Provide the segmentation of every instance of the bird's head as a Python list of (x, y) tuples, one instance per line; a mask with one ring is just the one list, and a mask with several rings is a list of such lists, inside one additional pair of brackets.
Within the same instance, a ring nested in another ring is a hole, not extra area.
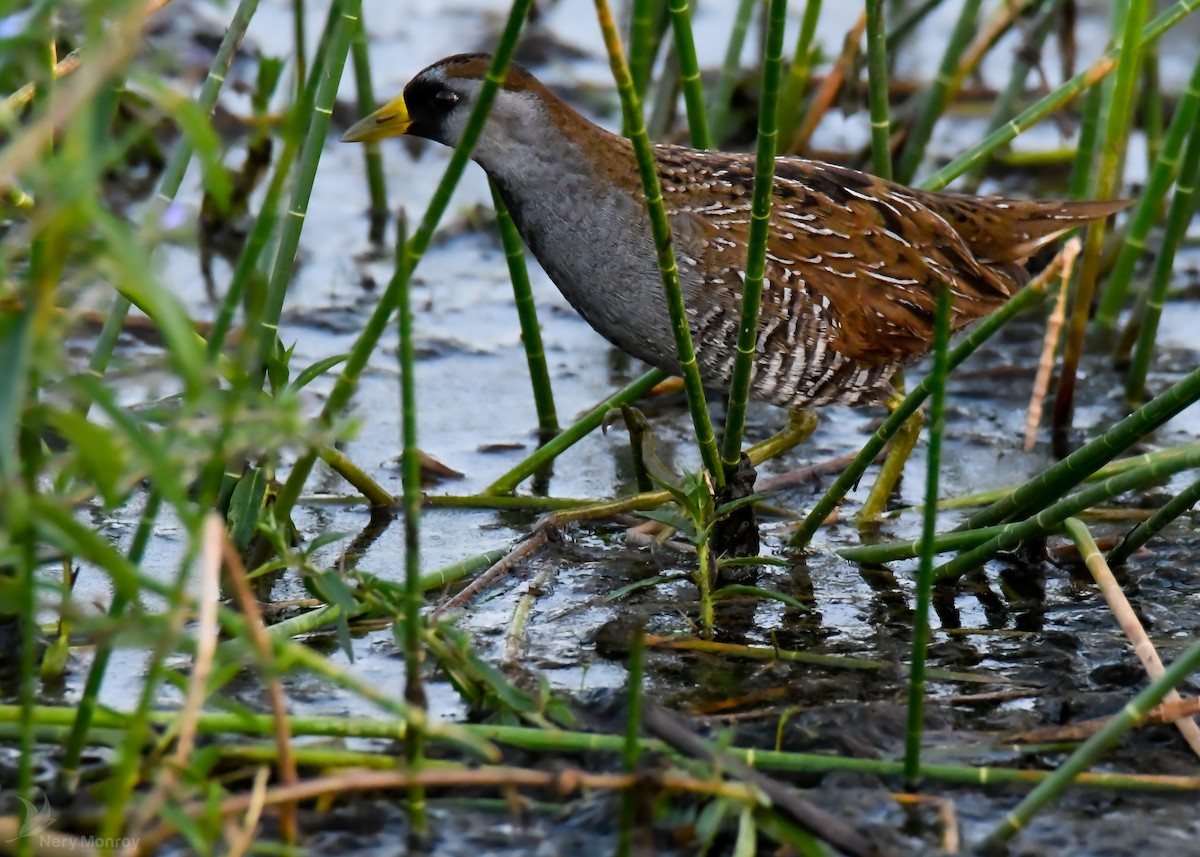
[[(370, 142), (394, 136), (407, 135), (428, 139), (453, 147), (461, 142), (470, 115), (477, 102), (492, 61), (489, 54), (473, 53), (451, 56), (434, 63), (417, 74), (405, 87), (403, 93), (351, 127), (341, 139), (346, 142)], [(481, 163), (507, 156), (520, 157), (519, 150), (542, 139), (555, 118), (549, 115), (560, 102), (524, 68), (511, 64), (492, 104), (490, 112), (476, 145), (475, 156)]]

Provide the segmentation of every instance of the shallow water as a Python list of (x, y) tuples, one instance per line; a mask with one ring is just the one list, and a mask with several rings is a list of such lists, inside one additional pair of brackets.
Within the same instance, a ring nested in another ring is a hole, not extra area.
[[(953, 702), (951, 697), (989, 688), (934, 681), (930, 689), (930, 757), (974, 764), (1052, 765), (1059, 756), (1014, 757), (991, 745), (997, 734), (1116, 711), (1141, 684), (1141, 671), (1085, 571), (1055, 555), (1050, 562), (992, 562), (985, 583), (963, 588), (934, 618), (931, 666), (1035, 682), (1036, 692), (999, 701)], [(536, 447), (536, 422), (503, 254), (491, 227), (465, 230), (431, 248), (415, 277), (420, 446), (464, 476), (433, 491), (477, 493)], [(696, 613), (691, 557), (626, 546), (622, 526), (577, 526), (463, 611), (460, 621), (484, 657), (543, 675), (554, 689), (595, 700), (626, 686), (625, 666), (593, 641), (630, 614), (646, 616), (652, 633), (687, 632)], [(680, 710), (708, 714), (715, 726), (735, 719), (743, 742), (769, 746), (782, 710), (796, 706), (782, 747), (897, 757), (902, 751), (904, 681), (897, 674), (833, 671), (803, 665), (655, 651), (647, 655), (647, 692)], [(842, 507), (842, 522), (823, 528), (809, 552), (786, 568), (768, 568), (758, 582), (812, 605), (807, 613), (768, 600), (722, 608), (722, 641), (905, 662), (909, 649), (914, 563), (896, 563), (888, 570), (857, 567), (835, 556), (840, 546), (919, 535), (919, 518), (909, 511), (861, 534), (851, 521), (873, 478), (873, 471)], [(368, 244), (361, 148), (331, 141), (322, 159), (282, 333), (299, 366), (348, 349), (377, 299), (367, 282), (386, 282), (389, 264), (359, 261)], [(1051, 463), (1045, 431), (1032, 453), (1021, 451), (1024, 417), (1041, 341), (1041, 318), (1027, 315), (979, 351), (951, 379), (942, 472), (943, 493), (956, 496), (1019, 482)], [(1168, 843), (1200, 833), (1193, 802), (1159, 795), (1079, 791), (1042, 816), (1014, 849), (1021, 854), (1168, 854)], [(407, 3), (366, 2), (377, 93), (391, 95), (419, 68), (445, 54), (485, 44), (507, 2), (452, 5), (418, 0)], [(560, 418), (564, 423), (642, 371), (583, 324), (532, 260), (530, 266)], [(1195, 520), (1187, 515), (1128, 565), (1124, 586), (1167, 661), (1195, 637)], [(611, 853), (611, 842), (599, 834), (612, 808), (586, 800), (568, 807), (564, 821), (540, 818), (525, 825), (484, 813), (459, 826), (443, 820), (440, 854)], [(399, 398), (395, 332), (387, 333), (351, 406), (362, 427), (343, 452), (389, 490), (398, 492)], [(885, 792), (899, 783), (831, 774), (813, 794), (815, 800), (906, 851), (916, 852), (936, 842), (932, 810), (907, 815)], [(431, 569), (514, 542), (530, 531), (534, 514), (430, 509), (422, 516), (422, 568)], [(609, 497), (633, 489), (627, 434), (619, 425), (586, 439), (557, 461), (545, 491), (557, 497)], [(543, 27), (582, 55), (560, 52), (533, 69), (551, 83), (600, 90), (602, 104), (615, 105), (589, 2), (566, 0), (549, 7)], [(857, 450), (881, 417), (880, 411), (829, 408), (809, 443), (760, 469), (760, 478)], [(384, 147), (391, 202), (419, 215), (441, 173), (446, 151), (427, 144), (412, 155), (398, 144)], [(1160, 390), (1200, 359), (1200, 309), (1182, 300), (1167, 307), (1151, 388)], [(1106, 762), (1112, 770), (1196, 773), (1181, 741), (1168, 729), (1150, 729), (1130, 738)], [(343, 829), (333, 819), (319, 849), (358, 854), (394, 853), (404, 821), (400, 811), (381, 808), (364, 827), (347, 808)], [(1087, 359), (1075, 425), (1088, 438), (1123, 416), (1118, 377), (1103, 358)], [(354, 664), (332, 655), (348, 672), (400, 697), (404, 670), (389, 629), (354, 636)], [(968, 841), (987, 832), (1021, 793), (942, 788), (930, 789), (952, 800)], [(293, 714), (372, 715), (375, 709), (314, 678), (289, 683)], [(370, 520), (363, 506), (308, 502), (294, 516), (304, 536), (362, 532)], [(652, 419), (663, 461), (695, 468), (687, 410), (676, 402), (654, 407)], [(197, 318), (211, 317), (191, 246), (164, 252), (161, 276), (177, 284)], [(360, 555), (358, 567), (393, 581), (403, 578), (403, 529), (393, 522)], [(266, 54), (290, 46), (290, 1), (264, 2), (250, 38)], [(122, 649), (110, 668), (101, 701), (123, 708), (140, 682), (144, 653)], [(706, 2), (695, 23), (702, 65), (719, 58), (732, 2)], [(482, 173), (472, 166), (450, 205), (445, 228), (453, 229), (489, 197)], [(164, 517), (144, 566), (169, 576), (179, 563), (180, 535)], [(815, 143), (820, 148), (848, 149), (865, 141), (865, 117), (832, 121)], [(921, 504), (925, 464), (923, 444), (910, 461), (893, 507)], [(526, 633), (510, 651), (505, 629), (535, 575), (540, 589)], [(1193, 408), (1157, 432), (1156, 446), (1200, 439), (1200, 418)], [(431, 711), (444, 719), (466, 714), (450, 685), (436, 680), (429, 685)], [(783, 425), (780, 410), (752, 406), (747, 437), (758, 441)], [(819, 497), (828, 479), (780, 494), (778, 504), (801, 513)], [(954, 153), (978, 130), (967, 124), (942, 128), (931, 151)], [(162, 394), (155, 376), (131, 372), (122, 394), (131, 402)], [(340, 479), (319, 465), (307, 489), (315, 497), (350, 495)], [(123, 545), (132, 535), (139, 509), (130, 507), (104, 523), (106, 533)], [(817, 35), (835, 51), (849, 19), (830, 9)], [(1195, 285), (1200, 256), (1193, 248), (1178, 259), (1178, 286)], [(120, 359), (130, 369), (154, 363), (154, 350), (129, 341)], [(609, 602), (619, 588), (657, 574), (681, 578)], [(81, 603), (108, 599), (96, 576), (84, 573), (76, 591)], [(763, 551), (782, 555), (782, 524), (766, 521)], [(282, 600), (306, 595), (299, 580), (285, 575), (270, 594)], [(87, 663), (74, 662), (63, 702), (76, 700)], [(921, 76), (937, 61), (910, 53), (902, 71)], [(319, 551), (316, 560), (335, 568), (348, 540)], [(1004, 48), (983, 71), (990, 83), (1002, 84)], [(1191, 481), (1185, 473), (1154, 493), (1159, 501)], [(309, 388), (314, 413), (330, 385), (326, 378)], [(1030, 146), (1058, 146), (1049, 127), (1034, 134)], [(1082, 40), (1081, 63), (1103, 39)], [(1132, 526), (1098, 523), (1097, 537)], [(938, 529), (953, 527), (960, 515), (944, 513)], [(188, 182), (186, 206), (196, 206), (196, 183)], [(726, 711), (716, 704), (737, 697), (747, 701)], [(319, 21), (324, 4), (311, 2), (312, 21)], [(353, 98), (349, 78), (340, 97)]]

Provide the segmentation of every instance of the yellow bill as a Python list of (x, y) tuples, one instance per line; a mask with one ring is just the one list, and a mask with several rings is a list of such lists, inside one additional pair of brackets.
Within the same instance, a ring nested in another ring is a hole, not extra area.
[(340, 139), (344, 142), (354, 142), (365, 143), (405, 134), (412, 123), (407, 111), (402, 94), (350, 127)]

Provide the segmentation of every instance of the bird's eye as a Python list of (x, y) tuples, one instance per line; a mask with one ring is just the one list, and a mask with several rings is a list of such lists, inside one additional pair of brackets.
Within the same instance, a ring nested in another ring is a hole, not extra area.
[(438, 107), (444, 110), (448, 110), (454, 107), (459, 101), (459, 95), (451, 90), (445, 89), (441, 89), (436, 92), (434, 96), (434, 100)]

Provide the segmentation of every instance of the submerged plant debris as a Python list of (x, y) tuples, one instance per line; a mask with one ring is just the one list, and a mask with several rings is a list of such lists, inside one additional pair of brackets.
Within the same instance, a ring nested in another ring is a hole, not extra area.
[[(923, 435), (877, 521), (856, 520), (879, 472), (873, 465), (810, 544), (798, 551), (788, 544), (799, 523), (888, 415), (884, 409), (824, 408), (812, 438), (756, 467), (760, 544), (754, 562), (722, 564), (708, 634), (696, 566), (704, 515), (645, 503), (583, 519), (570, 511), (605, 500), (661, 490), (667, 482), (705, 497), (692, 424), (681, 392), (667, 384), (638, 399), (646, 433), (631, 443), (633, 413), (612, 413), (509, 497), (488, 492), (539, 447), (539, 420), (488, 182), (469, 166), (411, 282), (417, 440), (426, 495), (419, 521), (422, 602), (416, 630), (408, 626), (402, 489), (401, 346), (394, 317), (382, 330), (346, 406), (316, 415), (340, 394), (339, 378), (393, 279), (395, 215), (372, 241), (362, 149), (335, 142), (362, 113), (352, 49), (334, 102), (320, 92), (297, 96), (294, 6), (266, 3), (254, 13), (211, 117), (169, 93), (195, 95), (215, 56), (233, 9), (181, 0), (163, 5), (136, 28), (127, 86), (90, 93), (90, 120), (111, 120), (113, 147), (91, 157), (71, 148), (92, 137), (87, 125), (67, 125), (55, 155), (20, 160), (23, 135), (50, 108), (39, 95), (0, 124), (0, 852), (195, 854), (286, 848), (294, 840), (304, 854), (414, 854), (414, 786), (424, 787), (428, 854), (824, 853), (799, 830), (808, 809), (881, 854), (964, 853), (1150, 682), (1077, 546), (1062, 528), (1023, 541), (933, 590), (919, 788), (908, 788), (903, 767), (918, 559), (848, 561), (839, 552), (893, 542), (919, 542), (927, 465)], [(1008, 843), (1008, 854), (1186, 854), (1200, 833), (1200, 767), (1180, 730), (1168, 722), (1133, 728)], [(1033, 450), (1024, 450), (1026, 419), (1057, 283), (948, 377), (940, 464), (941, 499), (1010, 490), (1052, 467), (1052, 387)], [(1054, 20), (1020, 103), (1026, 106), (1096, 60), (1113, 32), (1107, 4), (1025, 3), (933, 130), (916, 179), (925, 178), (985, 137), (991, 105), (1007, 84), (1015, 50), (1034, 39), (1042, 8), (1078, 14)], [(497, 45), (510, 3), (362, 3), (365, 40), (377, 101), (398, 93), (408, 77), (442, 55)], [(1123, 564), (1113, 566), (1116, 583), (1167, 666), (1198, 643), (1196, 514), (1187, 507)], [(582, 0), (536, 3), (515, 56), (580, 110), (612, 128), (621, 124), (604, 48), (591, 4)], [(530, 257), (529, 272), (559, 422), (565, 427), (646, 368), (610, 347), (581, 320)], [(1076, 513), (1103, 551), (1192, 488), (1200, 419), (1194, 406), (1145, 434), (1122, 457), (1145, 456), (1162, 468), (1137, 486)], [(1137, 198), (1195, 65), (1196, 14), (1169, 30), (1140, 74), (1121, 194)], [(1187, 380), (1200, 364), (1195, 204), (1168, 273), (1145, 399)], [(980, 192), (1064, 197), (1086, 94), (1038, 125), (989, 164)], [(1119, 325), (1089, 327), (1067, 440), (1074, 448), (1126, 419), (1126, 360), (1113, 360), (1135, 296), (1120, 304)], [(311, 97), (331, 117), (294, 256), (274, 263), (287, 218), (279, 216), (254, 273), (237, 273), (268, 199), (286, 213), (296, 186), (271, 186), (282, 157), (303, 168), (308, 122), (289, 119), (295, 98)], [(963, 3), (938, 3), (890, 55), (892, 121), (910, 127)], [(864, 167), (871, 161), (865, 56), (845, 58), (848, 77), (804, 150), (819, 157)], [(412, 140), (382, 146), (388, 212), (402, 209), (413, 235), (449, 158), (448, 150)], [(855, 25), (856, 4), (825, 4), (812, 37), (811, 108)], [(706, 92), (713, 93), (738, 3), (706, 2), (691, 21)], [(758, 95), (756, 23), (732, 86), (724, 139), (752, 149)], [(38, 37), (56, 33), (65, 54), (99, 38), (86, 21), (4, 18)], [(303, 4), (306, 74), (323, 60), (317, 41), (340, 1)], [(1131, 289), (1149, 289), (1170, 213), (1168, 195), (1135, 270)], [(0, 60), (5, 93), (35, 79), (44, 88), (46, 57)], [(746, 445), (785, 427), (783, 410), (750, 403)], [(170, 206), (156, 199), (182, 141), (196, 147)], [(632, 708), (674, 716), (660, 734), (633, 722), (644, 743), (635, 754), (626, 742)], [(134, 309), (113, 333), (111, 361), (97, 369), (117, 286)], [(937, 533), (949, 533), (992, 499), (950, 503), (937, 515)], [(406, 641), (419, 643), (424, 685), (416, 692), (406, 676)], [(1195, 676), (1180, 683), (1179, 716), (1194, 715)], [(660, 137), (686, 139), (682, 102)], [(312, 475), (289, 497), (289, 474), (308, 457)], [(392, 503), (373, 509), (358, 489), (373, 482)], [(788, 19), (785, 71), (805, 4)], [(1109, 269), (1130, 218), (1119, 220), (1103, 269)], [(124, 4), (112, 3), (113, 34), (133, 18)], [(889, 27), (922, 4), (890, 4)], [(284, 284), (275, 339), (272, 283)], [(977, 34), (1004, 4), (983, 4)], [(646, 101), (654, 102), (662, 67), (654, 64)], [(928, 361), (907, 372), (911, 390), (928, 371)], [(56, 98), (70, 96), (73, 76), (55, 83)], [(704, 752), (683, 750), (689, 735), (704, 738)], [(254, 637), (257, 612), (274, 642)], [(235, 282), (247, 291), (220, 311)], [(223, 361), (206, 344), (222, 335)]]

